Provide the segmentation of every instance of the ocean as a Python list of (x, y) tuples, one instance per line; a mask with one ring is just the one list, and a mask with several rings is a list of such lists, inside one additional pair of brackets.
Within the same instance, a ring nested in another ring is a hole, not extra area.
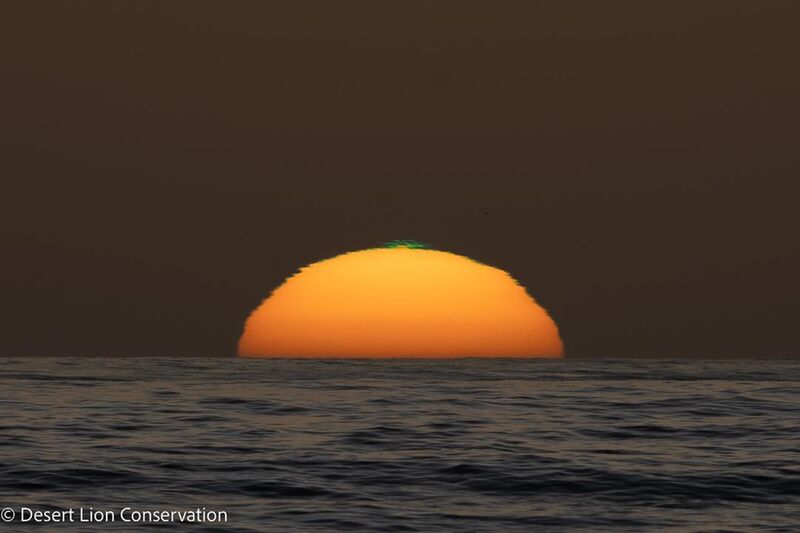
[(0, 358), (0, 503), (3, 531), (138, 531), (156, 525), (161, 530), (265, 532), (304, 531), (775, 531), (800, 532), (800, 360), (625, 360), (603, 359), (526, 360), (504, 359), (420, 360), (241, 360), (226, 358), (54, 358)]

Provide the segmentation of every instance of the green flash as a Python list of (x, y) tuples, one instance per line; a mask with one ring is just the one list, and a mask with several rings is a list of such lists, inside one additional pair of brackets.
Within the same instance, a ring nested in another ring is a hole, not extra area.
[(398, 248), (421, 249), (429, 249), (430, 246), (422, 242), (414, 240), (395, 240), (383, 243), (382, 247), (387, 248)]

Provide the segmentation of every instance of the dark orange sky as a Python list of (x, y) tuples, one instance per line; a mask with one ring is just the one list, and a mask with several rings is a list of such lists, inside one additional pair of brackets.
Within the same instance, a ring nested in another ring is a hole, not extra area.
[(245, 318), (261, 299), (303, 264), (393, 239), (416, 239), (505, 269), (529, 289), (558, 322), (569, 355), (594, 355), (800, 355), (798, 215), (800, 72), (799, 6), (793, 2), (445, 2), (76, 2), (7, 2), (0, 6), (0, 312), (0, 354), (233, 354)]

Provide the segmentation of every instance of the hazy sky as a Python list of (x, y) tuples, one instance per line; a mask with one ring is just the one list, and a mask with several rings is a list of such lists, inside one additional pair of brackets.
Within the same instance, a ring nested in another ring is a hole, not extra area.
[(273, 287), (305, 263), (394, 239), (412, 238), (503, 268), (519, 279), (559, 322), (568, 355), (800, 355), (798, 205), (800, 97), (800, 4), (788, 1), (648, 2), (203, 2), (7, 1), (0, 8), (0, 221), (0, 354), (232, 354), (246, 316)]

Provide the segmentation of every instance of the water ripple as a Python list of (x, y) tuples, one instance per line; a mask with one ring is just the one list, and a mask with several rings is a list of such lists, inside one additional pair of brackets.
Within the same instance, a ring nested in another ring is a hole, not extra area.
[[(789, 361), (527, 361), (513, 360), (395, 361), (302, 360), (10, 358), (3, 360), (0, 432), (0, 502), (60, 509), (79, 502), (101, 509), (133, 504), (177, 508), (200, 506), (228, 509), (232, 518), (223, 528), (208, 524), (202, 531), (337, 531), (347, 529), (394, 531), (646, 531), (796, 531), (800, 520), (800, 399), (800, 363)], [(107, 531), (108, 527), (88, 525), (84, 530)]]

